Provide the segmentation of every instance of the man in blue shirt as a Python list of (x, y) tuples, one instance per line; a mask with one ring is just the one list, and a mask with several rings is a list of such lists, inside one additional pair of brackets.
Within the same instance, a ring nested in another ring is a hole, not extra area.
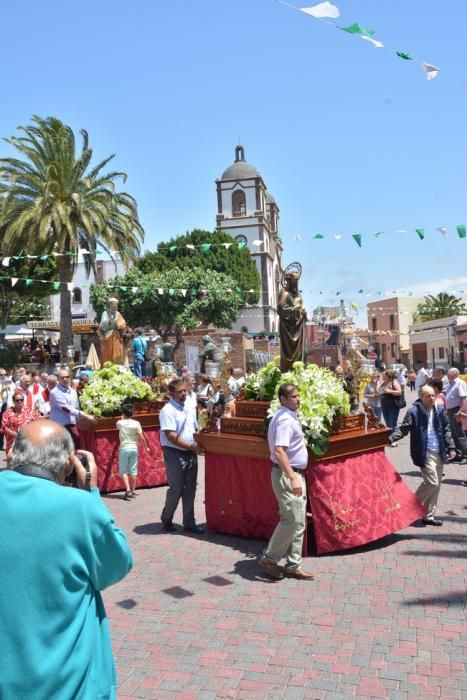
[[(24, 427), (17, 436), (13, 450), (12, 469), (0, 472), (0, 621), (0, 695), (3, 700), (40, 700), (56, 698), (83, 700), (98, 698), (109, 700), (116, 698), (116, 680), (107, 619), (100, 591), (124, 578), (132, 567), (132, 557), (124, 533), (115, 526), (112, 515), (102, 503), (97, 487), (97, 469), (92, 453), (80, 451), (79, 456), (88, 458), (89, 472), (74, 454), (71, 436), (64, 428), (48, 420), (39, 420)], [(64, 487), (64, 479), (74, 468), (78, 488)]]
[(144, 376), (145, 372), (145, 359), (147, 348), (147, 341), (144, 337), (141, 330), (136, 330), (131, 343), (134, 354), (134, 373), (136, 377), (141, 378)]
[(182, 500), (184, 531), (202, 535), (205, 530), (196, 524), (194, 512), (194, 504), (198, 471), (197, 456), (202, 453), (202, 449), (194, 442), (193, 435), (198, 429), (195, 411), (185, 409), (185, 404), (187, 393), (187, 387), (184, 381), (180, 379), (175, 379), (170, 382), (168, 387), (170, 398), (169, 402), (162, 408), (160, 415), (160, 439), (166, 467), (167, 478), (169, 486), (163, 511), (161, 517), (164, 529), (173, 533), (176, 529), (173, 523), (173, 517), (180, 500)]
[(50, 393), (50, 420), (51, 420), (65, 427), (71, 435), (76, 447), (79, 447), (79, 433), (76, 427), (77, 419), (84, 418), (93, 424), (97, 422), (96, 417), (86, 414), (80, 410), (78, 396), (76, 391), (71, 385), (71, 379), (70, 370), (63, 368), (57, 372), (58, 384)]

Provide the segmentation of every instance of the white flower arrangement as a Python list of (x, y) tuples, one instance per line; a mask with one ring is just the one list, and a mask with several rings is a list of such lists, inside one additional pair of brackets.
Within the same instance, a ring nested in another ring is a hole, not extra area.
[(154, 400), (156, 396), (148, 384), (135, 377), (128, 368), (107, 361), (101, 370), (94, 373), (80, 396), (80, 406), (84, 412), (100, 417), (115, 415), (121, 411), (121, 406), (125, 399), (134, 401), (143, 400)]
[(323, 455), (327, 449), (329, 436), (333, 420), (337, 416), (347, 416), (350, 412), (350, 404), (349, 397), (341, 380), (334, 375), (330, 370), (312, 364), (305, 367), (302, 362), (295, 362), (291, 371), (282, 374), (275, 388), (275, 397), (267, 414), (270, 418), (280, 409), (280, 402), (277, 393), (280, 384), (289, 383), (294, 384), (298, 389), (300, 397), (300, 406), (297, 412), (297, 417), (302, 427), (306, 442), (312, 451), (318, 455)]

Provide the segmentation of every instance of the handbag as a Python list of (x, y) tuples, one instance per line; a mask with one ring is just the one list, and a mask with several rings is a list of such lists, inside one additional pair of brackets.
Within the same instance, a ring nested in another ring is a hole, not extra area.
[[(393, 396), (393, 401), (396, 408), (400, 409), (406, 407), (406, 403), (403, 386), (402, 388), (401, 386), (401, 394), (398, 396)], [(394, 385), (393, 383), (393, 387), (394, 389)]]

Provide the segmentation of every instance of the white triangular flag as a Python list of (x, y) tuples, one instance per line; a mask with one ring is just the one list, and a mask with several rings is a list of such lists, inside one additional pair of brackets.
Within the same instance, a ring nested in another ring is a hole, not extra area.
[(333, 237), (336, 240), (340, 240), (342, 238), (342, 234), (334, 234)]
[(222, 245), (227, 249), (231, 247), (232, 243), (223, 243)]
[(402, 234), (406, 234), (407, 232), (407, 230), (397, 230), (396, 233)]
[(190, 250), (195, 250), (195, 245), (191, 244), (186, 244), (186, 248)]
[(13, 277), (11, 279), (11, 285), (13, 288), (16, 284), (19, 278)]
[(437, 231), (439, 231), (444, 238), (447, 238), (448, 236), (448, 232), (446, 227), (437, 227)]
[(157, 290), (159, 295), (163, 295), (164, 293), (164, 289), (162, 288), (158, 288), (158, 290)]
[(187, 293), (187, 289), (180, 289), (180, 291), (183, 297), (185, 297)]
[(39, 256), (33, 255), (29, 255), (29, 254), (25, 256), (29, 259), (35, 259)]
[(300, 241), (302, 240), (301, 236), (298, 234), (294, 236), (293, 235), (293, 240)]
[(360, 35), (360, 38), (371, 43), (375, 48), (383, 48), (384, 44), (381, 42), (369, 36), (365, 35)]
[(257, 239), (256, 238), (253, 242), (253, 245), (258, 246), (258, 247), (262, 245), (264, 243), (261, 240)]
[(335, 19), (340, 16), (340, 12), (338, 7), (334, 5), (327, 1), (325, 1), (313, 6), (304, 8), (298, 8), (303, 12), (315, 18), (328, 18)]
[(132, 288), (132, 292), (133, 294), (137, 293), (139, 288), (137, 287), (132, 287), (131, 290)]
[(10, 262), (10, 257), (5, 257), (4, 259), (3, 257), (2, 264), (3, 266), (8, 267)]
[(67, 282), (67, 288), (69, 292), (72, 292), (73, 290), (73, 282), (69, 282), (68, 284)]
[(440, 71), (440, 69), (430, 64), (423, 62), (420, 64), (425, 71), (427, 76), (428, 81), (433, 79), (436, 78)]

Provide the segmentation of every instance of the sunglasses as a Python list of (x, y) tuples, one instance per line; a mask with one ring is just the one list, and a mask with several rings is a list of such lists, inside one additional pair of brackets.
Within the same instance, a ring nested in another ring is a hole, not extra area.
[(60, 379), (69, 379), (70, 377), (70, 375), (63, 375), (58, 378)]
[(13, 399), (13, 403), (23, 403), (23, 399)]

